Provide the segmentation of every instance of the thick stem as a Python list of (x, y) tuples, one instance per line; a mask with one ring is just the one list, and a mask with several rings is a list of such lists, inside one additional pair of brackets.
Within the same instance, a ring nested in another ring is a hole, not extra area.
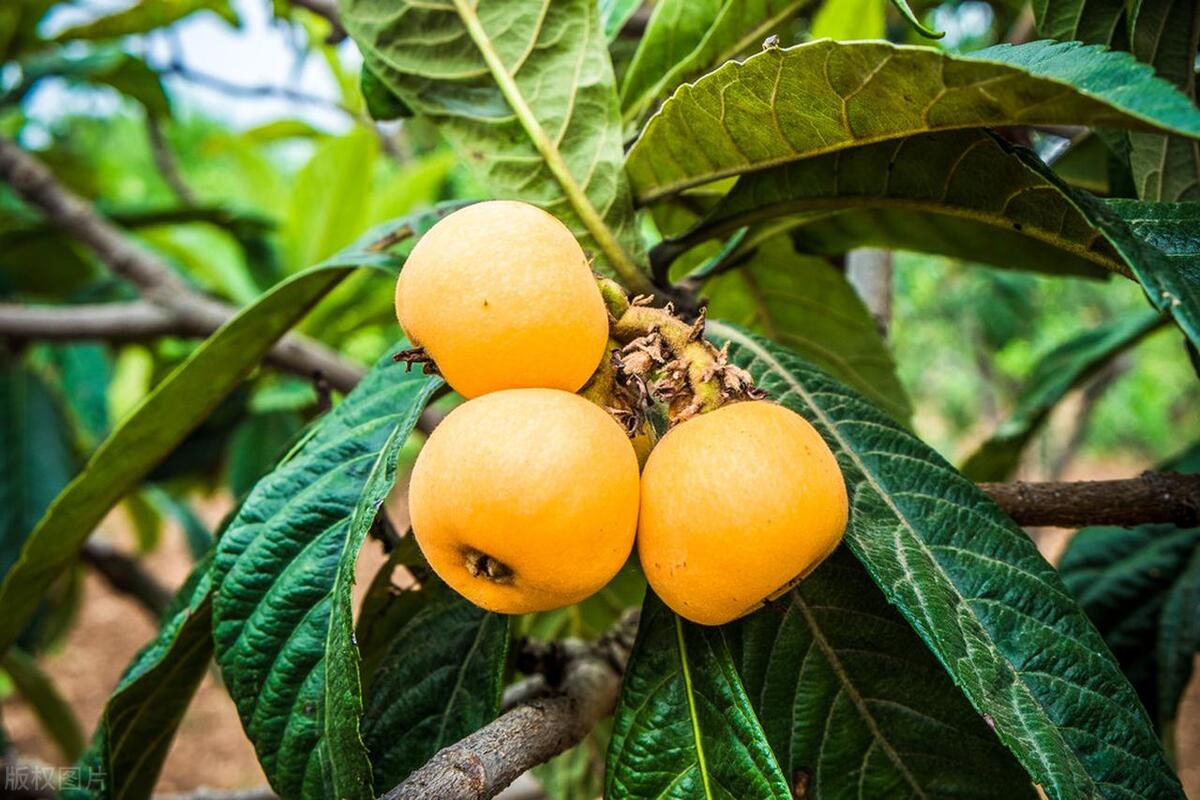
[(984, 483), (979, 486), (1020, 525), (1074, 528), (1096, 525), (1133, 526), (1150, 523), (1169, 523), (1182, 527), (1200, 525), (1200, 474), (1146, 473), (1136, 478), (1100, 481), (1029, 483)]
[(561, 682), (550, 690), (554, 693), (523, 702), (480, 730), (435, 754), (432, 759), (385, 795), (382, 800), (464, 800), (492, 798), (528, 769), (543, 763), (581, 741), (598, 722), (614, 710), (618, 697), (621, 677), (632, 646), (637, 622), (637, 611), (628, 612), (614, 628), (594, 645), (581, 647), (563, 668)]

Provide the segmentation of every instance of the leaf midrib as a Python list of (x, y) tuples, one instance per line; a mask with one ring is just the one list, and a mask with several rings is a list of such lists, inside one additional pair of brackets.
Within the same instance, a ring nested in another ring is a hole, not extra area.
[(678, 616), (673, 614), (676, 633), (681, 672), (685, 685), (685, 691), (689, 708), (689, 715), (697, 756), (698, 766), (701, 776), (706, 800), (713, 800), (702, 739), (694, 696), (694, 690), (688, 662), (688, 655), (682, 626), (682, 622)]
[[(734, 339), (766, 364), (797, 393), (837, 441), (842, 450), (855, 464), (863, 478), (886, 505), (895, 517), (910, 534), (930, 564), (936, 566), (938, 573), (963, 601), (961, 606), (982, 631), (988, 631), (972, 607), (927, 548), (908, 519), (878, 482), (872, 471), (868, 469), (856, 450), (851, 448), (838, 427), (806, 389), (767, 351), (738, 331), (710, 321), (710, 327), (718, 329), (725, 338)], [(1043, 705), (1032, 693), (1020, 674), (1007, 660), (1001, 657), (996, 660), (1005, 665), (1016, 679), (1014, 683), (1049, 723), (1048, 727), (1057, 734), (1058, 726), (1044, 714)], [(1073, 774), (1086, 778), (1091, 789), (1095, 789), (1095, 782), (1085, 765), (1081, 763), (1074, 749), (1063, 743), (1062, 750), (1069, 754), (1076, 767)], [(1054, 775), (1035, 740), (1031, 740), (1031, 744), (1041, 757), (1048, 775)], [(911, 571), (905, 563), (904, 569), (911, 577)]]
[[(548, 136), (516, 83), (514, 76), (503, 63), (480, 19), (467, 0), (453, 0), (455, 10), (466, 28), (469, 36), (479, 51), (502, 94), (530, 139), (561, 187), (569, 202), (618, 275), (627, 286), (638, 293), (655, 294), (655, 289), (645, 274), (630, 259), (572, 174), (561, 153)], [(588, 13), (586, 21), (587, 29), (583, 38), (585, 42), (590, 38), (594, 14)], [(564, 121), (564, 132), (571, 121), (568, 116)], [(540, 32), (540, 24), (534, 36)]]

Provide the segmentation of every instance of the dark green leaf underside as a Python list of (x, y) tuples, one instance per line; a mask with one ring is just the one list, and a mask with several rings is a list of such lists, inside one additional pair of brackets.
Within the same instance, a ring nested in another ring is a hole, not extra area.
[(410, 606), (408, 619), (391, 637), (390, 645), (375, 665), (363, 723), (363, 737), (370, 752), (377, 783), (382, 789), (396, 785), (440, 749), (461, 739), (495, 718), (499, 711), (505, 665), (510, 638), (510, 618), (478, 609), (435, 578), (428, 578), (419, 589), (408, 590), (401, 600)]
[[(391, 359), (390, 351), (318, 428), (297, 453), (256, 486), (219, 542), (213, 577), (219, 587), (214, 602), (216, 652), (230, 692), (267, 775), (276, 790), (288, 797), (321, 797), (338, 788), (364, 796), (371, 788), (362, 784), (366, 750), (358, 741), (359, 703), (356, 650), (337, 636), (349, 637), (349, 580), (360, 541), (373, 516), (358, 507), (381, 452), (387, 444), (392, 459), (440, 380), (409, 372)], [(374, 500), (387, 482), (376, 480), (368, 500)]]
[[(1164, 615), (1167, 599), (1181, 583), (1186, 587), (1189, 565), (1195, 553), (1200, 552), (1200, 529), (1180, 530), (1170, 525), (1148, 525), (1130, 529), (1099, 527), (1083, 529), (1073, 536), (1059, 563), (1060, 575), (1101, 633), (1154, 719), (1172, 719), (1183, 686), (1174, 678), (1177, 641), (1169, 633), (1166, 642), (1160, 641), (1160, 625), (1173, 625)], [(1165, 647), (1165, 667), (1171, 678), (1165, 686), (1159, 684), (1159, 646)], [(1163, 707), (1158, 703), (1163, 690), (1172, 699)]]
[(1036, 796), (1028, 777), (954, 685), (949, 676), (895, 609), (889, 606), (860, 563), (843, 547), (788, 595), (752, 616), (724, 628), (745, 686), (785, 774), (796, 784), (806, 780), (808, 797), (864, 797), (989, 798), (1011, 800)]

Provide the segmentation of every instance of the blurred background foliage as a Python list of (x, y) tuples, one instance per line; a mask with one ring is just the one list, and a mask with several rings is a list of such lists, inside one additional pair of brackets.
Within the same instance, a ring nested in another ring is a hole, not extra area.
[[(207, 293), (241, 307), (282, 279), (337, 251), (374, 224), (444, 201), (486, 196), (433, 129), (417, 120), (373, 122), (359, 85), (359, 54), (321, 17), (280, 0), (2, 0), (0, 15), (0, 131), (36, 153), (60, 179)], [(921, 436), (959, 465), (1010, 416), (1041, 359), (1073, 338), (1147, 307), (1140, 289), (1132, 281), (1050, 277), (908, 252), (895, 257), (893, 310), (887, 334)], [(0, 469), (6, 476), (0, 508), (0, 574), (48, 504), (110, 428), (195, 347), (195, 340), (167, 338), (149, 342), (41, 344), (0, 340)], [(1028, 478), (1127, 476), (1171, 456), (1200, 429), (1200, 396), (1182, 336), (1172, 327), (1161, 327), (1100, 368), (1062, 402), (1025, 449), (1018, 474)], [(264, 368), (229, 398), (156, 469), (142, 489), (122, 503), (142, 552), (155, 549), (166, 519), (181, 525), (193, 554), (203, 553), (212, 534), (188, 504), (218, 495), (228, 505), (245, 494), (329, 403), (326, 388)], [(48, 227), (0, 184), (0, 301), (63, 304), (102, 302), (136, 297), (87, 252)], [(390, 282), (367, 269), (342, 282), (305, 320), (301, 329), (364, 366), (376, 360), (397, 337)], [(913, 3), (926, 24), (948, 33), (938, 46), (970, 51), (1031, 33), (1031, 13), (1021, 1)], [(877, 38), (924, 44), (884, 0), (824, 0), (797, 18), (785, 45), (812, 37)], [(78, 597), (78, 570), (64, 579), (21, 643), (31, 652), (61, 633)], [(618, 71), (627, 66), (635, 41), (616, 40), (612, 48)], [(530, 623), (555, 632), (587, 626), (549, 616)], [(1043, 156), (1055, 155), (1061, 139), (1034, 142)]]

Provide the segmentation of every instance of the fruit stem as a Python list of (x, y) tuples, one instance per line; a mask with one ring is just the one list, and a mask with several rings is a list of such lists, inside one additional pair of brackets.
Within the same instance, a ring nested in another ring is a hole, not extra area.
[(667, 403), (669, 424), (673, 425), (731, 402), (761, 398), (766, 395), (755, 387), (748, 373), (728, 361), (726, 349), (718, 350), (703, 337), (705, 314), (702, 309), (696, 321), (690, 324), (676, 317), (671, 305), (660, 308), (649, 306), (649, 298), (637, 297), (610, 326), (610, 336), (624, 346), (616, 357), (617, 382), (650, 387), (649, 394)]

